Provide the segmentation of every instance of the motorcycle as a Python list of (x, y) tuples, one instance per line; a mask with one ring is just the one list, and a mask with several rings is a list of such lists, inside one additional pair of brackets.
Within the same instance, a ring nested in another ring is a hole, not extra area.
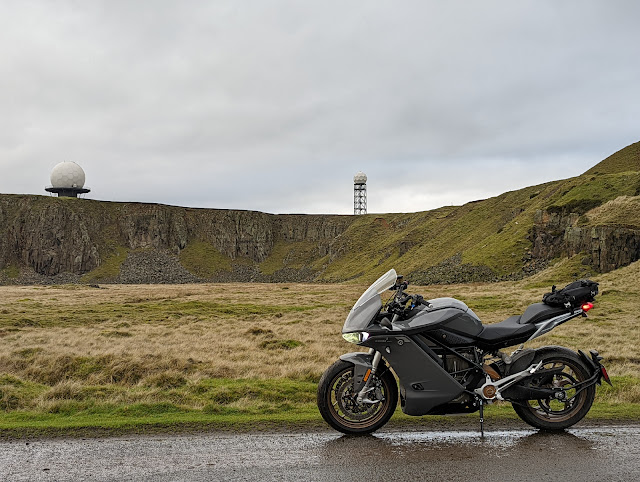
[[(579, 316), (586, 317), (597, 292), (597, 284), (586, 279), (566, 287), (579, 286), (576, 296), (565, 296), (560, 303), (547, 304), (562, 291), (548, 293), (548, 303), (533, 303), (521, 314), (497, 323), (485, 325), (464, 302), (451, 298), (425, 300), (422, 296), (405, 293), (408, 283), (392, 269), (378, 279), (365, 291), (352, 308), (343, 326), (342, 335), (346, 341), (369, 348), (369, 352), (356, 352), (343, 355), (323, 373), (318, 386), (317, 403), (322, 417), (334, 429), (347, 434), (371, 433), (385, 425), (394, 413), (400, 396), (401, 411), (413, 416), (474, 413), (479, 411), (481, 432), (483, 430), (484, 406), (500, 401), (510, 402), (518, 416), (526, 423), (538, 429), (563, 430), (577, 423), (587, 414), (595, 398), (596, 386), (604, 380), (612, 384), (597, 351), (591, 350), (589, 354), (558, 346), (547, 346), (536, 349), (524, 348), (524, 343), (547, 333), (559, 325)], [(395, 292), (383, 307), (382, 295), (389, 290)], [(510, 355), (501, 350), (519, 344)]]

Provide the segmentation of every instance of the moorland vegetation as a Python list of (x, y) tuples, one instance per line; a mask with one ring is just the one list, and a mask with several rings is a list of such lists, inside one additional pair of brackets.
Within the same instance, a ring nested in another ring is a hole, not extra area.
[[(316, 383), (324, 369), (343, 353), (358, 348), (341, 340), (341, 325), (350, 308), (365, 287), (360, 284), (229, 284), (155, 285), (109, 285), (101, 289), (77, 285), (0, 287), (0, 428), (6, 430), (51, 430), (55, 428), (170, 426), (189, 423), (221, 425), (256, 422), (320, 423), (315, 406)], [(637, 301), (640, 297), (640, 261), (624, 268), (595, 277), (602, 289), (588, 318), (577, 318), (529, 344), (533, 347), (555, 343), (575, 349), (597, 348), (604, 357), (615, 387), (600, 386), (592, 417), (637, 417), (640, 413), (640, 369)], [(564, 261), (525, 280), (440, 286), (409, 287), (427, 297), (453, 296), (463, 300), (487, 323), (496, 322), (523, 311), (526, 306), (539, 300), (552, 282), (560, 284), (574, 279), (584, 265)], [(510, 417), (511, 407), (497, 407), (496, 414)]]

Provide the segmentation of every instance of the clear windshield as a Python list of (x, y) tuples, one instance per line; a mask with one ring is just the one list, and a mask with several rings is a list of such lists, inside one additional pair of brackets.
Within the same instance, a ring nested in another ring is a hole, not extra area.
[(397, 278), (397, 274), (395, 269), (391, 269), (377, 280), (365, 291), (354, 305), (353, 310), (364, 304), (370, 299), (385, 292), (395, 285)]
[(382, 307), (382, 303), (380, 295), (395, 285), (397, 278), (396, 270), (391, 269), (370, 286), (357, 301), (351, 310), (346, 320), (342, 332), (346, 333), (363, 330), (369, 323)]

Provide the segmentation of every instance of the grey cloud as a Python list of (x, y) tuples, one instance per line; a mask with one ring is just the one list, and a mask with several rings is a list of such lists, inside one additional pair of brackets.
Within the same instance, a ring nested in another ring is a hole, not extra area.
[[(638, 64), (640, 6), (634, 2), (525, 1), (451, 2), (168, 2), (4, 2), (0, 19), (0, 102), (4, 114), (0, 121), (0, 192), (42, 192), (52, 166), (62, 160), (74, 160), (84, 167), (94, 198), (261, 210), (273, 212), (351, 212), (351, 175), (363, 169), (370, 177), (370, 208), (379, 212), (430, 209), (442, 204), (460, 203), (534, 183), (579, 174), (614, 151), (638, 139), (640, 68)], [(488, 164), (504, 173), (497, 179), (488, 170)], [(564, 162), (563, 175), (551, 167)], [(404, 205), (395, 201), (400, 194), (408, 199)]]

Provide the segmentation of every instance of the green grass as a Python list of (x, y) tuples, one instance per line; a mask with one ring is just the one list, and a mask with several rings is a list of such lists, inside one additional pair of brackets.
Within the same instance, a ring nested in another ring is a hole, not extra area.
[(312, 260), (317, 254), (317, 249), (314, 243), (308, 241), (294, 242), (277, 241), (274, 245), (270, 254), (265, 261), (259, 264), (260, 271), (266, 275), (272, 275), (283, 268), (302, 269), (308, 266), (309, 260)]
[(206, 321), (215, 318), (235, 317), (253, 315), (277, 315), (283, 313), (304, 312), (329, 307), (329, 305), (317, 304), (274, 305), (247, 303), (223, 303), (207, 301), (177, 301), (173, 300), (132, 302), (126, 303), (107, 302), (98, 304), (90, 304), (74, 307), (73, 311), (60, 311), (55, 303), (44, 303), (26, 300), (18, 305), (6, 306), (3, 311), (4, 316), (0, 317), (0, 328), (9, 327), (43, 327), (66, 326), (86, 326), (119, 319), (149, 323), (170, 323), (185, 317), (191, 317), (192, 321), (197, 320)]
[(1, 270), (2, 274), (7, 278), (12, 280), (17, 278), (20, 274), (20, 268), (14, 264), (10, 264)]
[(586, 172), (585, 175), (594, 174), (607, 174), (632, 171), (636, 172), (640, 171), (640, 142), (636, 142), (616, 152)]
[(583, 264), (583, 259), (587, 257), (586, 253), (582, 253), (569, 258), (558, 259), (551, 262), (550, 267), (543, 271), (526, 280), (525, 288), (549, 288), (549, 292), (552, 285), (556, 285), (560, 288), (569, 283), (577, 279), (593, 278), (597, 274), (591, 266), (587, 264)]
[(205, 429), (262, 429), (270, 427), (278, 427), (284, 424), (293, 425), (314, 423), (319, 426), (321, 419), (316, 407), (312, 404), (276, 413), (208, 413), (202, 410), (178, 410), (155, 406), (139, 406), (127, 413), (127, 411), (95, 410), (91, 413), (81, 412), (70, 414), (43, 414), (31, 412), (17, 412), (0, 415), (0, 436), (18, 437), (27, 435), (54, 435), (59, 434), (72, 435), (80, 429), (92, 429), (91, 433), (95, 433), (94, 429), (107, 429), (108, 433), (135, 433), (156, 430), (168, 429), (172, 431), (188, 428)]
[(574, 213), (582, 214), (608, 201), (620, 196), (635, 196), (636, 188), (640, 183), (640, 172), (622, 172), (624, 173), (604, 174), (590, 177), (586, 176), (575, 178), (567, 182), (563, 195), (546, 209), (550, 212), (558, 212), (564, 214)]
[(213, 277), (216, 273), (223, 272), (229, 272), (232, 268), (232, 259), (223, 254), (212, 245), (206, 242), (196, 240), (189, 243), (180, 253), (179, 259), (182, 265), (188, 270), (195, 275), (207, 279)]
[(7, 412), (22, 412), (69, 415), (110, 414), (124, 416), (145, 416), (200, 411), (210, 414), (270, 414), (313, 403), (315, 399), (316, 381), (286, 379), (244, 379), (210, 378), (188, 381), (181, 375), (164, 372), (152, 377), (145, 378), (144, 382), (129, 386), (116, 385), (112, 383), (101, 385), (83, 385), (78, 382), (83, 377), (73, 376), (74, 381), (64, 380), (54, 385), (33, 382), (9, 375), (0, 375), (0, 410)]
[[(148, 426), (198, 423), (225, 426), (279, 421), (306, 422), (318, 417), (315, 402), (316, 383), (302, 380), (278, 379), (267, 380), (253, 379), (204, 379), (194, 383), (188, 383), (184, 380), (158, 380), (158, 384), (150, 384), (127, 389), (121, 387), (69, 386), (52, 394), (53, 388), (24, 381), (4, 374), (0, 379), (0, 430), (23, 429), (70, 429), (86, 427), (139, 429)], [(128, 395), (130, 399), (143, 399), (146, 391), (156, 402), (113, 403), (114, 395)], [(163, 389), (159, 393), (158, 385)]]
[[(161, 402), (120, 404), (67, 400), (51, 406), (48, 411), (26, 410), (0, 411), (0, 436), (18, 437), (31, 435), (86, 434), (82, 429), (105, 430), (109, 433), (143, 432), (156, 430), (207, 429), (239, 429), (256, 430), (288, 426), (325, 427), (315, 405), (316, 383), (284, 379), (276, 380), (240, 380), (210, 379), (188, 389), (199, 397), (201, 407), (196, 408), (168, 401)], [(614, 387), (605, 386), (598, 388), (595, 402), (586, 420), (627, 421), (636, 421), (640, 419), (640, 403), (610, 402), (612, 396), (626, 389), (629, 384), (637, 384), (640, 380), (623, 377), (613, 379)], [(423, 417), (412, 417), (402, 414), (399, 406), (389, 426), (420, 425), (427, 423), (457, 423), (477, 420), (477, 414), (452, 417), (429, 416)], [(517, 420), (517, 416), (509, 404), (502, 403), (486, 407), (487, 422)], [(21, 384), (13, 379), (12, 384)]]
[[(95, 410), (91, 413), (59, 414), (45, 414), (30, 412), (16, 412), (0, 415), (0, 438), (6, 437), (17, 438), (39, 436), (83, 436), (101, 434), (137, 433), (192, 430), (245, 430), (256, 431), (289, 428), (328, 429), (314, 404), (306, 404), (301, 406), (274, 413), (210, 413), (200, 410), (178, 410), (163, 406), (138, 406), (128, 411)], [(617, 404), (595, 403), (586, 417), (587, 421), (636, 423), (640, 418), (640, 404)], [(452, 416), (434, 416), (414, 417), (403, 414), (399, 407), (387, 426), (391, 428), (406, 426), (421, 426), (427, 429), (431, 424), (440, 425), (477, 424), (478, 413)], [(492, 422), (513, 421), (523, 428), (531, 428), (520, 421), (510, 405), (493, 405), (485, 408), (485, 429), (490, 428)]]
[(82, 281), (86, 283), (104, 281), (111, 281), (115, 279), (119, 276), (122, 263), (126, 260), (129, 250), (121, 246), (117, 246), (113, 254), (102, 262), (100, 266), (82, 276)]

